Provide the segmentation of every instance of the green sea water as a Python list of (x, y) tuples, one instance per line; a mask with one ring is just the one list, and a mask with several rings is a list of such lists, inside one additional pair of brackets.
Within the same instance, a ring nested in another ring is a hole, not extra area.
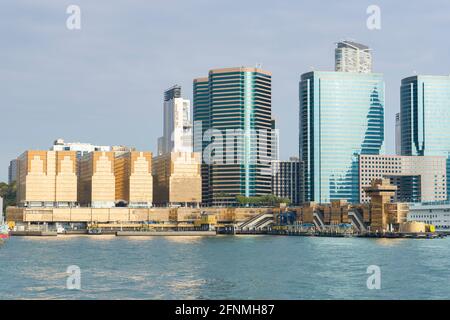
[[(132, 238), (109, 236), (64, 236), (60, 237), (13, 237), (0, 247), (0, 299), (446, 299), (450, 298), (450, 238), (429, 240), (403, 239), (325, 238), (313, 237), (257, 236), (177, 237), (136, 237)], [(371, 265), (380, 266), (381, 288), (369, 290), (366, 283), (369, 276), (367, 269)], [(69, 266), (77, 266), (80, 271), (80, 290), (68, 290), (67, 283)]]

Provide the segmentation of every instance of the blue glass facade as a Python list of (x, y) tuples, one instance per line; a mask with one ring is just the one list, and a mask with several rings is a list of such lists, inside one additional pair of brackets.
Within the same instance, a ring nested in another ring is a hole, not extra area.
[(376, 155), (384, 152), (384, 83), (382, 74), (368, 73), (328, 72), (310, 72), (302, 75), (299, 88), (300, 108), (300, 137), (299, 142), (300, 158), (304, 164), (303, 190), (302, 200), (327, 203), (333, 200), (343, 199), (353, 203), (359, 202), (359, 175), (358, 154), (369, 154)]
[(401, 98), (401, 155), (407, 155), (430, 156), (445, 156), (449, 158), (447, 161), (447, 196), (449, 196), (450, 184), (450, 160), (449, 156), (450, 152), (450, 76), (430, 76), (418, 75), (402, 79), (400, 92)]

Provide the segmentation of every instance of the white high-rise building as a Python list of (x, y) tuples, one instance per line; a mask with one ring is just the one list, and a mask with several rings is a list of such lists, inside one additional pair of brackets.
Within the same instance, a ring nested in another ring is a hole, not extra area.
[(181, 97), (181, 86), (175, 85), (164, 92), (164, 117), (163, 136), (158, 139), (158, 156), (172, 152), (193, 152), (192, 129), (192, 122), (190, 100)]
[(337, 43), (336, 42), (335, 57), (335, 71), (342, 72), (372, 73), (372, 60), (371, 49), (365, 45), (350, 41), (342, 41)]
[(84, 155), (90, 152), (97, 151), (112, 151), (112, 148), (109, 146), (102, 146), (94, 145), (89, 143), (73, 142), (66, 142), (62, 139), (57, 139), (56, 141), (55, 139), (53, 146), (49, 149), (52, 151), (76, 151), (77, 153), (77, 158), (81, 158)]

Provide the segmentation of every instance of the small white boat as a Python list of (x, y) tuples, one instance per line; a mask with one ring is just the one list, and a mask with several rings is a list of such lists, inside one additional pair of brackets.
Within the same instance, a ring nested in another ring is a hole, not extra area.
[(101, 228), (93, 228), (88, 230), (88, 234), (101, 234), (102, 232)]
[(56, 230), (58, 234), (63, 234), (67, 231), (65, 229), (61, 224), (57, 224), (56, 226)]

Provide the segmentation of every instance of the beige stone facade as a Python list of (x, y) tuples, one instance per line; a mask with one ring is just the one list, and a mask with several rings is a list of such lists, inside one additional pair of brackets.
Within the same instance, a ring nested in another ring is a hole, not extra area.
[(83, 156), (80, 160), (79, 191), (78, 195), (79, 203), (83, 206), (90, 206), (98, 208), (105, 207), (111, 207), (115, 206), (116, 195), (115, 190), (115, 177), (114, 170), (115, 156), (114, 152), (109, 152), (95, 151)]
[(17, 185), (18, 190), (17, 194), (18, 206), (41, 207), (91, 206), (95, 208), (111, 208), (121, 201), (132, 207), (151, 207), (153, 198), (152, 153), (135, 151), (131, 149), (122, 147), (113, 147), (113, 151), (95, 151), (86, 153), (81, 157), (77, 157), (77, 151), (38, 151), (30, 150), (23, 153), (17, 160), (18, 165), (17, 174), (18, 178)]
[(143, 152), (133, 151), (118, 155), (115, 159), (115, 186), (116, 200), (117, 202), (122, 201), (133, 207), (146, 207), (151, 206), (153, 198), (153, 187), (152, 164), (152, 152)]
[(31, 150), (23, 153), (18, 159), (18, 163), (17, 200), (20, 205), (32, 206), (51, 205), (70, 205), (77, 202), (77, 167), (76, 152), (70, 151), (35, 151)]
[(153, 201), (157, 204), (181, 204), (188, 203), (192, 204), (201, 202), (201, 156), (199, 153), (187, 152), (172, 152), (153, 158), (153, 180), (154, 178)]

